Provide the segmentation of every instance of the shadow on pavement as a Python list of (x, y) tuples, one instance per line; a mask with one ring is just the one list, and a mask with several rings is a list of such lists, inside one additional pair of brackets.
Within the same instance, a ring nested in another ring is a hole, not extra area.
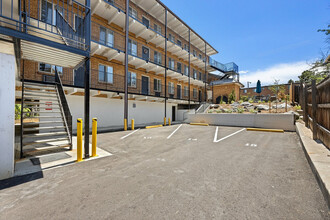
[(15, 186), (32, 181), (43, 178), (43, 172), (41, 171), (31, 174), (29, 174), (21, 176), (18, 176), (3, 180), (0, 180), (0, 190), (8, 188)]

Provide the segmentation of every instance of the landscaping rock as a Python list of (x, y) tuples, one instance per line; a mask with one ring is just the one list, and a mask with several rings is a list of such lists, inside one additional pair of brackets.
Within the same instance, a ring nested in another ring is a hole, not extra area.
[(247, 102), (243, 102), (239, 105), (246, 107), (250, 107), (253, 106), (251, 103)]
[(257, 104), (256, 109), (261, 110), (269, 110), (269, 106), (265, 105), (258, 105)]
[[(284, 109), (286, 105), (285, 103), (282, 103), (277, 105), (277, 109)], [(287, 108), (291, 108), (292, 106), (289, 104), (287, 104)], [(273, 108), (276, 109), (276, 105), (273, 105)]]

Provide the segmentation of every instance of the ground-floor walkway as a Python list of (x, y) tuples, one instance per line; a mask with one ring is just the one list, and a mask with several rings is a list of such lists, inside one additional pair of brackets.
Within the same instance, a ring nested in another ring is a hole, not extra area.
[(236, 127), (194, 126), (184, 124), (150, 129), (98, 134), (99, 147), (111, 153), (111, 156), (79, 163), (5, 181), (0, 182), (0, 219), (330, 219), (330, 214), (322, 194), (306, 159), (295, 132), (275, 133), (255, 132)]

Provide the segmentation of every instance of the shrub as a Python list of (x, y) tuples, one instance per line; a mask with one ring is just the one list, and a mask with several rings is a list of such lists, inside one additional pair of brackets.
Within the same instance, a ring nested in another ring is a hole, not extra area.
[(244, 112), (244, 108), (237, 108), (237, 112), (239, 113), (243, 113)]
[[(16, 120), (21, 118), (21, 104), (15, 104), (15, 118)], [(24, 108), (23, 111), (26, 112), (30, 112), (32, 111), (28, 108)], [(30, 114), (32, 113), (28, 113), (24, 115), (26, 116), (24, 117), (29, 117), (31, 116)]]
[(253, 103), (253, 99), (251, 97), (248, 101), (249, 103)]
[(235, 103), (236, 97), (235, 93), (234, 88), (231, 93), (229, 95), (228, 102), (231, 103), (232, 103), (233, 100)]
[(216, 113), (221, 113), (221, 110), (216, 110)]
[(213, 113), (213, 110), (208, 110), (208, 113)]
[(220, 103), (221, 104), (223, 104), (223, 96), (221, 96)]
[(301, 106), (300, 105), (297, 105), (293, 108), (297, 111), (298, 110), (301, 110)]
[(239, 99), (239, 104), (243, 103), (243, 102), (242, 98), (240, 101)]
[(252, 113), (256, 113), (257, 111), (253, 109), (250, 109), (249, 112)]
[(248, 96), (241, 96), (241, 100), (245, 101), (244, 102), (248, 101)]
[(261, 101), (259, 99), (258, 104), (261, 104)]
[(230, 109), (225, 110), (226, 113), (230, 113), (234, 112)]
[(235, 103), (234, 99), (233, 101), (232, 99), (231, 104)]

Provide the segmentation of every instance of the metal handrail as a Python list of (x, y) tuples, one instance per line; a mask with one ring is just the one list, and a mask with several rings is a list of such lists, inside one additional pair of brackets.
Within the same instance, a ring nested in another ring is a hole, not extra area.
[(64, 91), (62, 82), (58, 74), (56, 67), (55, 68), (55, 80), (56, 90), (60, 101), (62, 117), (63, 117), (65, 124), (65, 128), (68, 134), (70, 143), (70, 148), (72, 151), (72, 115), (70, 111), (68, 103), (65, 96), (65, 92)]

